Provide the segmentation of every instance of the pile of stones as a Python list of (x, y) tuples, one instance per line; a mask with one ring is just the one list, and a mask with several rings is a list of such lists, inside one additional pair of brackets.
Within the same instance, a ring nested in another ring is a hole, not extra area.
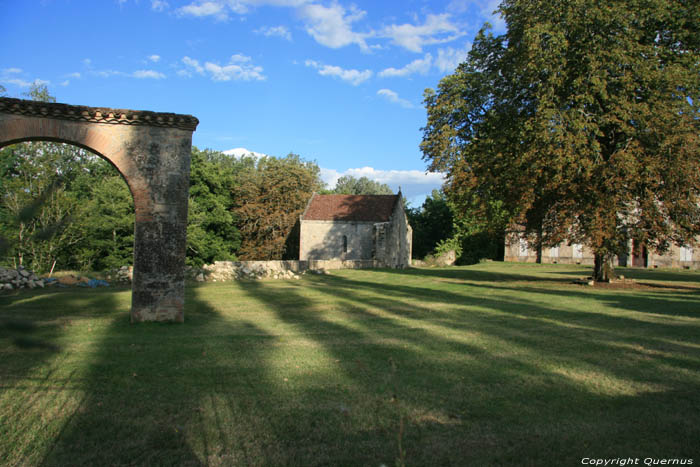
[(133, 267), (124, 265), (119, 268), (108, 271), (106, 276), (107, 280), (120, 283), (131, 283), (133, 278)]
[(213, 264), (205, 265), (198, 273), (194, 275), (194, 279), (199, 282), (209, 281), (216, 282), (238, 280), (285, 279), (298, 280), (303, 272), (297, 273), (282, 266), (283, 262), (275, 261), (254, 261), (248, 262), (226, 261), (218, 261)]
[(0, 267), (0, 290), (11, 290), (25, 288), (43, 288), (48, 284), (31, 271), (27, 270), (22, 265), (15, 269), (10, 268), (10, 269)]

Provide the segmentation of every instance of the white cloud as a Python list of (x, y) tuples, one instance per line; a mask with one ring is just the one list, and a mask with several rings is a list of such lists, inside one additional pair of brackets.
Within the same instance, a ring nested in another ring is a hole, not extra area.
[(251, 58), (247, 56), (240, 54), (233, 54), (230, 59), (231, 63), (246, 63), (251, 61)]
[(308, 4), (299, 8), (299, 13), (306, 24), (306, 30), (319, 44), (335, 49), (356, 43), (364, 51), (369, 51), (370, 47), (366, 43), (365, 39), (371, 36), (371, 33), (357, 33), (352, 30), (352, 24), (363, 18), (367, 13), (352, 5), (348, 11), (337, 2), (328, 7), (318, 4)]
[(334, 169), (321, 168), (320, 173), (321, 179), (331, 188), (335, 187), (337, 181), (340, 177), (348, 175), (356, 178), (367, 177), (368, 179), (387, 184), (396, 192), (400, 186), (403, 194), (409, 200), (416, 198), (424, 197), (434, 189), (440, 188), (445, 180), (445, 174), (441, 173), (437, 173), (425, 172), (417, 170), (380, 170), (370, 167), (363, 167), (359, 168), (351, 168), (341, 172)]
[(288, 41), (292, 40), (291, 34), (288, 28), (284, 26), (277, 26), (275, 27), (262, 27), (258, 29), (254, 30), (254, 33), (263, 35), (267, 37), (280, 37)]
[(208, 74), (213, 81), (222, 81), (241, 80), (245, 81), (258, 80), (265, 80), (262, 67), (253, 65), (250, 57), (240, 54), (235, 54), (230, 57), (229, 63), (223, 66), (213, 62), (206, 62), (202, 66), (198, 60), (186, 56), (181, 60), (185, 65), (185, 69), (181, 69), (176, 73), (181, 76), (191, 77), (193, 72), (202, 75)]
[(120, 71), (112, 70), (101, 70), (97, 71), (91, 71), (92, 74), (98, 76), (98, 77), (107, 78), (114, 76), (123, 76), (127, 74), (125, 73)]
[(199, 74), (204, 74), (204, 68), (200, 65), (198, 60), (185, 56), (182, 60), (186, 67), (186, 69), (178, 71), (179, 75), (191, 76), (191, 70), (192, 70)]
[(263, 68), (259, 66), (255, 66), (250, 63), (251, 58), (238, 54), (232, 56), (228, 64), (223, 66), (210, 62), (204, 63), (204, 68), (211, 76), (212, 80), (217, 81), (243, 80), (244, 81), (259, 80), (261, 81), (267, 78), (262, 74)]
[(28, 87), (33, 83), (17, 78), (4, 78), (0, 81), (8, 84), (12, 84), (21, 87)]
[(148, 56), (148, 60), (149, 60), (154, 63), (157, 63), (161, 58), (159, 55), (155, 54)]
[(38, 78), (33, 81), (28, 81), (18, 78), (8, 78), (4, 77), (0, 79), (1, 83), (2, 82), (18, 86), (19, 87), (28, 87), (32, 85), (39, 86), (43, 85), (47, 86), (51, 84), (51, 82), (47, 80), (38, 79)]
[(69, 80), (65, 80), (58, 85), (63, 86), (64, 86), (64, 87), (69, 85), (70, 83), (70, 81)]
[(238, 158), (245, 156), (251, 156), (257, 158), (264, 157), (268, 157), (268, 155), (262, 153), (251, 151), (246, 148), (238, 147), (240, 148), (236, 148), (223, 151), (223, 154), (229, 155)]
[(140, 79), (164, 79), (166, 76), (162, 73), (152, 70), (138, 70), (132, 73), (132, 77)]
[(67, 75), (68, 78), (73, 78), (80, 79), (81, 77), (81, 73), (77, 72), (75, 72)]
[(178, 9), (177, 13), (182, 16), (187, 16), (204, 17), (211, 16), (218, 20), (223, 21), (228, 19), (228, 15), (226, 7), (223, 2), (217, 1), (201, 1), (187, 5), (186, 5)]
[(444, 49), (438, 49), (438, 56), (435, 61), (435, 65), (442, 73), (452, 73), (460, 63), (466, 60), (468, 54), (471, 49), (472, 45), (471, 43), (467, 43), (466, 47), (462, 49), (454, 49), (451, 47)]
[[(160, 72), (153, 70), (138, 70), (129, 73), (117, 70), (107, 69), (109, 70), (89, 70), (89, 74), (102, 78), (123, 77), (141, 79), (162, 79), (166, 78), (166, 75)], [(80, 73), (74, 73), (68, 76), (80, 79)]]
[(449, 14), (438, 14), (440, 15), (429, 14), (426, 19), (423, 25), (416, 25), (408, 24), (387, 26), (381, 31), (381, 36), (391, 38), (393, 43), (410, 51), (420, 53), (424, 46), (441, 43), (449, 42), (463, 35), (458, 26), (452, 23)]
[[(284, 7), (296, 7), (308, 2), (310, 0), (198, 0), (194, 2), (177, 9), (177, 14), (181, 16), (186, 16), (205, 17), (209, 16), (213, 17), (217, 20), (224, 21), (229, 19), (229, 11), (239, 15), (243, 15), (249, 12), (251, 7), (257, 7), (266, 5)], [(158, 1), (159, 0), (153, 0), (154, 3)]]
[(424, 57), (423, 59), (416, 59), (402, 68), (398, 69), (394, 68), (387, 68), (379, 73), (379, 77), (404, 77), (415, 73), (426, 74), (429, 70), (432, 64), (432, 55), (428, 53)]
[(400, 98), (397, 93), (389, 89), (380, 89), (376, 94), (383, 97), (389, 101), (400, 105), (405, 108), (413, 108), (414, 106), (410, 101)]
[(371, 78), (373, 74), (371, 70), (367, 70), (361, 71), (353, 69), (347, 70), (337, 66), (325, 65), (312, 60), (306, 60), (304, 65), (317, 69), (319, 74), (323, 76), (334, 76), (355, 86), (356, 86)]
[(18, 68), (13, 67), (13, 68), (2, 69), (3, 74), (17, 74), (22, 72), (23, 71), (19, 68)]
[(167, 1), (161, 0), (152, 0), (151, 5), (152, 10), (160, 12), (164, 11), (169, 8), (169, 5)]

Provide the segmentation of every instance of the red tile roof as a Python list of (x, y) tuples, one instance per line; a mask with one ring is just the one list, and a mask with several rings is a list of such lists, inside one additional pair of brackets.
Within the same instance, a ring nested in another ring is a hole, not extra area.
[(314, 194), (302, 216), (302, 220), (333, 220), (352, 221), (385, 222), (389, 221), (396, 203), (400, 200), (399, 195), (324, 195)]

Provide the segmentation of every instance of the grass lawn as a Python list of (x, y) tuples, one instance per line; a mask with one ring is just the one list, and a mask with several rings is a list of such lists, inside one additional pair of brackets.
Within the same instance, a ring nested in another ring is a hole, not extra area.
[(130, 289), (46, 289), (0, 295), (0, 319), (27, 319), (38, 325), (31, 337), (50, 345), (42, 348), (21, 349), (12, 343), (17, 331), (0, 330), (0, 464), (9, 465), (397, 465), (581, 465), (582, 458), (620, 458), (691, 459), (700, 464), (700, 272), (619, 269), (643, 286), (619, 289), (576, 285), (570, 282), (591, 272), (581, 266), (486, 263), (468, 267), (437, 269), (338, 271), (326, 276), (307, 275), (297, 281), (259, 281), (192, 285), (187, 291), (185, 325), (129, 324)]

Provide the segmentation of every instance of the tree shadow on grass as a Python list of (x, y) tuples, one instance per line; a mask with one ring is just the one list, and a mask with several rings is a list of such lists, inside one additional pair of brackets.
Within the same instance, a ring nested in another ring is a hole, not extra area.
[(81, 404), (83, 396), (75, 392), (75, 388), (85, 376), (85, 368), (72, 362), (72, 355), (79, 350), (80, 344), (73, 341), (72, 337), (77, 334), (84, 335), (103, 325), (105, 317), (113, 310), (121, 306), (115, 299), (115, 292), (111, 290), (50, 289), (18, 292), (0, 296), (0, 302), (3, 306), (0, 318), (9, 320), (20, 319), (32, 324), (31, 339), (41, 344), (25, 349), (13, 346), (10, 339), (0, 339), (2, 353), (0, 367), (0, 457), (11, 465), (20, 463), (37, 464), (52, 442), (52, 438), (58, 436), (67, 422), (65, 414), (72, 414)]
[(234, 370), (238, 381), (229, 381), (233, 370), (219, 364), (227, 352), (240, 350), (230, 339), (264, 339), (265, 335), (252, 324), (231, 322), (200, 298), (197, 287), (187, 289), (185, 325), (151, 323), (129, 324), (128, 313), (116, 315), (94, 343), (92, 352), (82, 356), (89, 367), (76, 389), (84, 398), (40, 464), (45, 465), (184, 465), (230, 464), (225, 457), (219, 457), (235, 442), (226, 426), (231, 421), (220, 419), (220, 405), (229, 399), (221, 396), (224, 387), (242, 383), (259, 372), (257, 366), (241, 365)]
[[(538, 288), (519, 294), (502, 282), (436, 283), (435, 276), (386, 272), (349, 271), (327, 276), (308, 276), (299, 281), (248, 282), (188, 287), (185, 325), (128, 324), (128, 306), (114, 302), (118, 312), (104, 312), (94, 338), (78, 342), (62, 357), (69, 383), (64, 390), (75, 394), (52, 445), (31, 463), (54, 465), (389, 465), (400, 459), (399, 435), (408, 465), (578, 464), (584, 456), (691, 456), (700, 432), (697, 426), (700, 348), (696, 332), (677, 333), (680, 327), (670, 321), (646, 322), (597, 311), (576, 309), (591, 295), (587, 293), (559, 307), (557, 297), (566, 298), (566, 290), (547, 294)], [(65, 328), (63, 340), (80, 337), (72, 326)], [(77, 323), (81, 311), (74, 310), (67, 319)]]
[[(574, 344), (584, 347), (593, 342), (605, 345), (602, 354), (622, 343), (634, 346), (653, 344), (666, 350), (684, 352), (692, 347), (683, 346), (681, 342), (696, 343), (700, 324), (699, 295), (675, 294), (660, 297), (656, 294), (628, 294), (574, 292), (563, 290), (522, 286), (510, 287), (492, 284), (482, 284), (472, 289), (487, 293), (471, 295), (470, 289), (461, 292), (434, 290), (429, 284), (421, 283), (407, 284), (402, 280), (400, 285), (333, 277), (333, 294), (346, 300), (349, 304), (363, 302), (386, 314), (397, 316), (405, 322), (416, 321), (427, 321), (444, 329), (456, 329), (466, 332), (491, 332), (494, 337), (505, 337), (512, 341), (525, 343), (527, 348), (536, 348), (538, 342), (546, 341), (549, 345), (537, 351), (546, 354), (552, 348)], [(700, 362), (689, 358), (683, 363), (687, 369), (700, 370)], [(358, 290), (371, 290), (375, 295), (358, 300)], [(589, 310), (584, 306), (597, 301), (604, 305)], [(635, 313), (615, 313), (616, 309), (626, 308)], [(432, 306), (418, 306), (413, 303), (427, 302)], [(658, 315), (651, 320), (647, 314)], [(565, 303), (554, 298), (567, 299)]]
[[(397, 365), (395, 417), (404, 416), (408, 427), (403, 435), (408, 457), (418, 465), (467, 463), (471, 460), (491, 463), (514, 462), (534, 465), (553, 461), (546, 454), (549, 450), (562, 455), (564, 445), (571, 461), (579, 460), (593, 444), (601, 452), (613, 452), (608, 442), (614, 435), (623, 446), (650, 453), (639, 447), (640, 437), (651, 447), (660, 445), (686, 455), (691, 444), (683, 429), (699, 433), (685, 413), (697, 407), (698, 382), (678, 377), (675, 369), (651, 378), (655, 368), (670, 365), (696, 372), (697, 366), (690, 363), (698, 352), (681, 359), (637, 354), (637, 350), (615, 347), (620, 339), (630, 339), (622, 330), (596, 336), (597, 329), (574, 330), (573, 334), (560, 323), (540, 321), (521, 329), (526, 317), (508, 314), (517, 307), (544, 308), (544, 312), (556, 313), (561, 311), (524, 300), (480, 299), (479, 306), (494, 311), (454, 317), (454, 311), (442, 311), (414, 303), (427, 300), (453, 306), (470, 298), (457, 294), (437, 293), (427, 288), (332, 276), (314, 279), (316, 290), (332, 295), (332, 313), (323, 313), (324, 300), (310, 301), (304, 312), (290, 312), (284, 305), (290, 289), (283, 292), (260, 285), (251, 286), (248, 293), (266, 302), (280, 319), (299, 330), (308, 325), (310, 338), (336, 359), (345, 379), (353, 381), (352, 406), (367, 410), (365, 399), (386, 400), (380, 380), (388, 358)], [(657, 426), (646, 423), (632, 432), (626, 431), (640, 413), (654, 416)], [(635, 358), (627, 364), (606, 365), (610, 354)], [(676, 408), (676, 412), (659, 414), (649, 401)], [(374, 448), (367, 439), (358, 439), (360, 452)], [(391, 437), (379, 431), (371, 435), (391, 444)], [(636, 364), (645, 365), (644, 359), (655, 360), (644, 370), (634, 370)], [(607, 380), (603, 389), (596, 389), (596, 378)], [(476, 338), (461, 339), (460, 333), (477, 333)], [(375, 297), (359, 296), (366, 290), (377, 292)], [(667, 428), (683, 435), (668, 437)]]
[[(388, 269), (376, 270), (383, 272), (394, 274), (399, 274), (410, 277), (436, 278), (447, 279), (464, 280), (466, 276), (470, 281), (483, 282), (513, 282), (542, 281), (559, 282), (566, 283), (571, 281), (567, 278), (557, 278), (556, 276), (544, 277), (541, 269), (533, 268), (531, 264), (514, 263), (514, 267), (518, 268), (517, 272), (502, 272), (502, 268), (496, 270), (482, 269), (481, 265), (454, 267), (430, 268)], [(562, 271), (563, 274), (570, 274), (580, 276), (586, 273), (582, 268), (580, 272), (572, 271)], [(555, 270), (553, 271), (547, 270), (546, 273), (559, 273)]]

